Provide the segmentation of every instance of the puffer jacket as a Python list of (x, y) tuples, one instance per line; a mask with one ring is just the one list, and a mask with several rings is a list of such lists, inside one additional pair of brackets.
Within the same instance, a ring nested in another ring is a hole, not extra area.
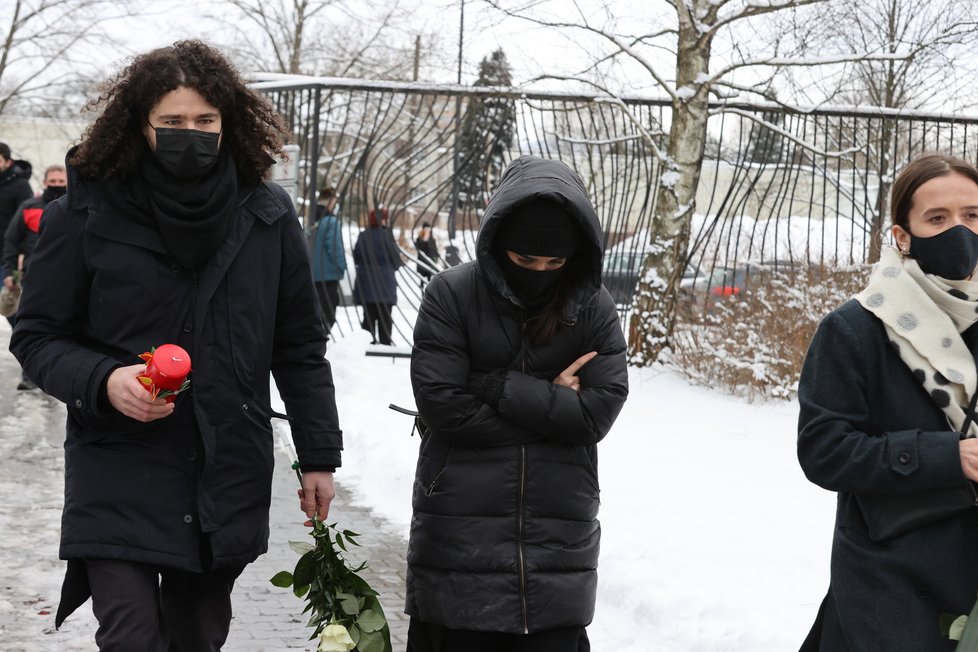
[[(509, 166), (484, 216), (477, 242), (477, 260), (439, 273), (427, 287), (415, 328), (411, 375), (418, 410), (428, 429), (420, 448), (413, 494), (413, 514), (408, 554), (407, 613), (423, 621), (454, 629), (525, 633), (590, 623), (594, 609), (599, 549), (597, 443), (607, 434), (628, 396), (625, 344), (614, 302), (600, 282), (602, 234), (598, 220), (579, 178), (562, 163), (524, 156)], [(587, 241), (579, 252), (588, 273), (569, 298), (564, 315), (567, 325), (547, 344), (534, 345), (525, 340), (527, 316), (523, 305), (508, 287), (490, 249), (500, 222), (517, 206), (537, 196), (553, 198), (578, 219)], [(497, 408), (480, 401), (470, 389), (481, 375), (504, 368), (509, 369)], [(593, 350), (599, 354), (580, 370), (581, 392), (553, 384), (553, 379), (579, 357)]]
[[(37, 386), (67, 405), (65, 453), (65, 497), (60, 554), (63, 559), (112, 558), (200, 572), (200, 532), (208, 535), (214, 568), (245, 566), (267, 550), (274, 438), (271, 420), (269, 373), (273, 375), (291, 420), (292, 434), (303, 469), (339, 466), (341, 444), (330, 364), (324, 359), (325, 335), (315, 309), (315, 294), (301, 228), (289, 197), (278, 185), (266, 184), (242, 191), (225, 240), (202, 270), (188, 273), (173, 262), (159, 233), (122, 215), (107, 198), (102, 184), (84, 180), (69, 168), (70, 194), (47, 205), (10, 347)], [(178, 396), (173, 415), (144, 424), (117, 412), (100, 392), (115, 367), (140, 363), (138, 355), (168, 341), (182, 345), (192, 356), (191, 388)]]

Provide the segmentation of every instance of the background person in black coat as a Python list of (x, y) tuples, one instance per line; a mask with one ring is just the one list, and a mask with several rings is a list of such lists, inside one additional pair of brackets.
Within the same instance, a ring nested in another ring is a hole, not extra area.
[(418, 258), (417, 271), (422, 278), (420, 282), (422, 289), (438, 269), (438, 262), (440, 258), (437, 244), (433, 236), (432, 228), (430, 223), (424, 222), (421, 226), (418, 236), (414, 242)]
[[(910, 162), (898, 175), (891, 192), (892, 233), (897, 247), (885, 247), (864, 292), (826, 316), (813, 338), (799, 383), (798, 457), (809, 480), (838, 494), (828, 593), (802, 650), (829, 652), (909, 651), (918, 652), (951, 652), (956, 643), (940, 636), (941, 614), (969, 614), (978, 596), (978, 520), (973, 483), (978, 480), (978, 429), (966, 413), (978, 387), (975, 357), (978, 353), (978, 171), (970, 163), (933, 153)], [(950, 506), (957, 511), (886, 535), (871, 526), (883, 501), (906, 513), (936, 495), (936, 507)]]
[(13, 159), (10, 146), (5, 143), (0, 142), (0, 232), (4, 232), (19, 205), (34, 195), (29, 181), (32, 173), (32, 166), (28, 161)]
[[(69, 563), (56, 625), (91, 594), (100, 649), (218, 651), (225, 641), (231, 618), (230, 590), (244, 567), (267, 549), (274, 448), (268, 373), (272, 373), (289, 415), (302, 472), (301, 511), (325, 518), (333, 493), (332, 472), (340, 463), (341, 436), (335, 407), (334, 390), (303, 234), (288, 193), (263, 181), (289, 132), (266, 100), (248, 88), (222, 54), (198, 41), (185, 41), (138, 56), (101, 91), (102, 112), (68, 156), (70, 194), (47, 206), (10, 347), (39, 388), (67, 404), (65, 494), (60, 553)], [(152, 398), (137, 378), (146, 369), (137, 356), (164, 342), (178, 344), (191, 353), (191, 386), (171, 403)]]
[(397, 302), (396, 272), (402, 265), (400, 254), (391, 232), (387, 227), (389, 214), (385, 208), (372, 209), (368, 215), (368, 228), (360, 233), (354, 246), (353, 258), (356, 272), (353, 293), (354, 302), (364, 308), (362, 328), (371, 333), (373, 344), (392, 345), (392, 308)]
[(411, 374), (417, 407), (426, 427), (417, 464), (408, 557), (406, 612), (411, 616), (408, 647), (411, 652), (582, 652), (589, 649), (585, 628), (593, 619), (599, 550), (597, 444), (610, 430), (628, 394), (625, 343), (614, 301), (600, 283), (603, 232), (581, 180), (562, 162), (522, 156), (507, 168), (483, 218), (477, 241), (476, 260), (440, 272), (427, 286), (415, 327)]
[[(24, 282), (25, 275), (39, 235), (40, 222), (43, 211), (47, 204), (63, 196), (67, 190), (67, 173), (64, 165), (51, 165), (45, 171), (43, 181), (43, 190), (41, 196), (28, 198), (16, 210), (5, 232), (2, 257), (2, 265), (4, 270), (3, 285), (10, 290)], [(37, 387), (22, 371), (20, 380), (17, 386), (17, 390), (31, 390)], [(8, 318), (12, 325), (16, 322), (16, 314)]]

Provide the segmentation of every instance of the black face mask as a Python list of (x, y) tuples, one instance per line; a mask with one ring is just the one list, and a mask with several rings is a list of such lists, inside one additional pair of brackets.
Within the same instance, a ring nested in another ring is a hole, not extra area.
[(511, 260), (504, 252), (499, 258), (504, 278), (512, 290), (522, 299), (528, 302), (533, 303), (546, 295), (562, 274), (565, 266), (555, 270), (537, 271), (520, 266)]
[(67, 186), (46, 186), (42, 193), (42, 200), (46, 203), (53, 201), (65, 195), (67, 191)]
[(960, 224), (930, 237), (918, 237), (911, 234), (911, 241), (909, 255), (917, 261), (922, 271), (949, 280), (961, 280), (971, 275), (978, 263), (978, 235), (965, 226)]
[(178, 179), (191, 180), (200, 178), (212, 168), (218, 159), (220, 133), (208, 132), (193, 129), (153, 128), (156, 133), (156, 148), (154, 153), (157, 160), (165, 170)]

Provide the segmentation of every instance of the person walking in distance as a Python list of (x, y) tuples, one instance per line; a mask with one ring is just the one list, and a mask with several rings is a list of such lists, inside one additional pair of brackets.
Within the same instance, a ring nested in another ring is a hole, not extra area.
[[(5, 233), (2, 257), (4, 272), (3, 285), (10, 290), (23, 283), (29, 263), (37, 242), (41, 219), (45, 207), (51, 202), (63, 196), (67, 190), (67, 174), (64, 165), (52, 165), (45, 170), (42, 195), (27, 200), (18, 207), (9, 224)], [(17, 386), (17, 390), (33, 390), (36, 386), (22, 371), (20, 381)], [(12, 325), (16, 320), (16, 314), (10, 318)]]
[(431, 224), (427, 222), (423, 222), (418, 236), (414, 242), (418, 258), (417, 270), (421, 278), (421, 287), (423, 288), (433, 275), (438, 268), (437, 264), (440, 258), (437, 244), (434, 239)]
[(312, 246), (312, 262), (313, 276), (319, 300), (320, 315), (328, 336), (336, 320), (336, 309), (339, 304), (339, 283), (344, 276), (347, 265), (340, 221), (336, 213), (336, 207), (340, 197), (332, 188), (324, 188), (321, 192), (317, 209), (317, 220), (315, 224)]
[(361, 232), (354, 247), (353, 257), (357, 273), (353, 293), (356, 303), (364, 308), (362, 327), (372, 334), (372, 344), (392, 345), (392, 308), (397, 302), (396, 270), (402, 265), (400, 254), (388, 227), (388, 211), (379, 207), (368, 214), (368, 228)]
[(32, 173), (32, 167), (30, 163), (24, 160), (13, 159), (11, 148), (6, 143), (0, 142), (0, 232), (5, 232), (10, 221), (21, 203), (32, 197), (34, 193), (29, 181)]

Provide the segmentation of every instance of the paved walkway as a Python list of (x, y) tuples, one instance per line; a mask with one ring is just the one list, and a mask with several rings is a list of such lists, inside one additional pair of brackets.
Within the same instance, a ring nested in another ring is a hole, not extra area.
[[(6, 350), (10, 330), (0, 326), (0, 445), (0, 649), (4, 652), (90, 652), (95, 649), (94, 634), (96, 624), (88, 603), (71, 616), (58, 632), (54, 628), (54, 613), (57, 608), (64, 565), (57, 557), (61, 506), (63, 502), (63, 461), (62, 448), (65, 411), (60, 403), (38, 391), (18, 392), (14, 389), (19, 373), (14, 359)], [(235, 616), (225, 650), (232, 652), (279, 652), (285, 650), (315, 650), (301, 613), (304, 603), (287, 590), (272, 586), (267, 580), (280, 570), (292, 570), (298, 557), (288, 546), (288, 540), (310, 541), (295, 493), (297, 482), (284, 451), (277, 452), (273, 494), (269, 551), (243, 572), (233, 594)], [(330, 520), (361, 534), (362, 549), (351, 551), (350, 561), (369, 560), (370, 567), (363, 574), (380, 595), (390, 624), (394, 650), (405, 649), (407, 622), (403, 613), (405, 540), (366, 509), (354, 507), (340, 475)]]

